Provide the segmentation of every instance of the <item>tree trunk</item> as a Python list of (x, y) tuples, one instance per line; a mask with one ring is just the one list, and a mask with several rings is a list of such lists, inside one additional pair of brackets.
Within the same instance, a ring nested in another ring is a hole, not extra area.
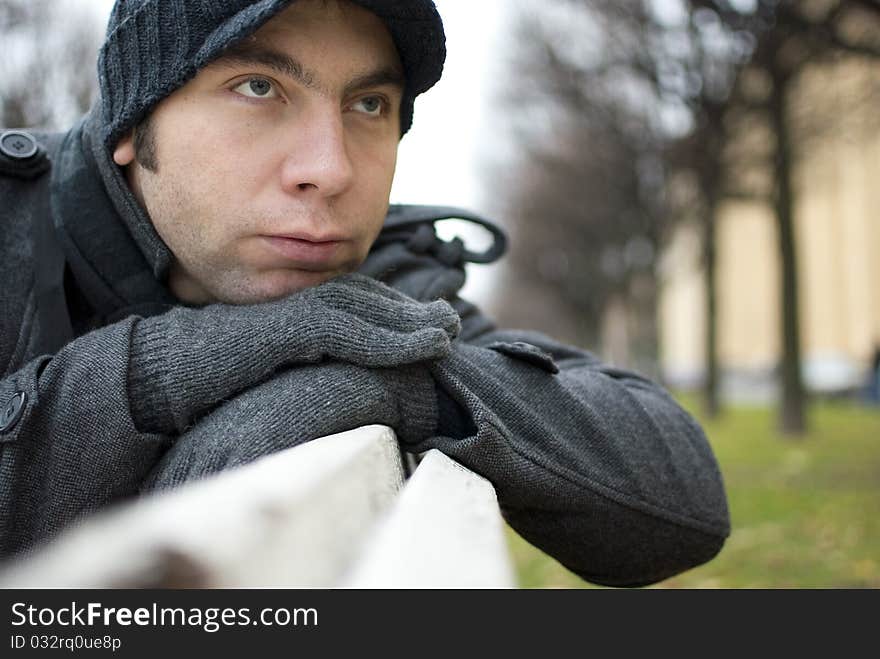
[(698, 169), (703, 207), (703, 231), (702, 242), (705, 273), (704, 280), (704, 289), (706, 316), (705, 321), (704, 353), (705, 375), (703, 390), (703, 401), (704, 413), (710, 418), (718, 418), (722, 412), (720, 393), (720, 372), (718, 342), (719, 333), (718, 316), (717, 229), (719, 204), (723, 194), (724, 168), (724, 148), (727, 141), (724, 106), (716, 103), (707, 103), (704, 109), (706, 123), (702, 142), (704, 151), (702, 166)]
[(793, 212), (793, 154), (786, 109), (788, 78), (774, 71), (773, 91), (770, 106), (771, 121), (776, 137), (776, 186), (774, 203), (777, 222), (781, 264), (782, 344), (781, 377), (781, 395), (779, 413), (779, 426), (783, 434), (791, 436), (803, 434), (806, 430), (804, 389), (801, 377), (801, 367), (798, 290), (796, 251), (796, 239)]
[(718, 350), (717, 287), (716, 217), (717, 205), (714, 194), (706, 190), (707, 202), (704, 220), (704, 229), (703, 244), (704, 250), (706, 319), (704, 351), (705, 367), (705, 377), (703, 391), (704, 412), (710, 418), (715, 418), (720, 415)]

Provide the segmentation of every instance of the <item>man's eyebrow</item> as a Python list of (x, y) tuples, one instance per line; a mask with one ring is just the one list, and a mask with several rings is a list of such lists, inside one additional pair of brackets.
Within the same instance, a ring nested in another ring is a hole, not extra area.
[[(261, 65), (266, 66), (298, 82), (308, 88), (327, 92), (319, 82), (316, 73), (307, 69), (298, 61), (289, 55), (265, 46), (243, 42), (230, 47), (221, 54), (215, 62), (217, 65), (230, 64)], [(365, 88), (389, 85), (404, 91), (406, 84), (405, 76), (398, 69), (389, 67), (358, 76), (348, 82), (343, 90), (346, 96)]]
[(228, 64), (262, 65), (270, 68), (281, 74), (291, 78), (309, 88), (314, 88), (318, 87), (315, 74), (307, 70), (294, 58), (286, 54), (263, 46), (246, 43), (238, 43), (225, 50), (214, 62), (219, 65)]
[(404, 75), (395, 69), (389, 68), (372, 72), (356, 77), (347, 83), (343, 94), (347, 96), (362, 89), (389, 85), (394, 87), (402, 93), (404, 91), (406, 83)]

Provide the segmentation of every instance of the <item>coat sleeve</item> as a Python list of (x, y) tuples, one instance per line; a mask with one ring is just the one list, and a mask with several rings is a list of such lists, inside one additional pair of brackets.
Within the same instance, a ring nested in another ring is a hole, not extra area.
[(110, 502), (137, 492), (139, 484), (171, 442), (168, 437), (138, 432), (131, 417), (126, 383), (133, 317), (77, 338), (55, 354), (38, 357), (0, 380), (0, 402), (4, 407), (16, 396), (25, 401), (17, 420), (0, 438), (0, 555), (11, 555), (47, 539), (73, 520)]
[(471, 305), (459, 299), (454, 303), (462, 318), (462, 333), (451, 356), (433, 368), (440, 399), (440, 434), (410, 448), (418, 452), (435, 447), (493, 482), (506, 520), (520, 535), (587, 581), (610, 586), (640, 586), (654, 583), (713, 559), (729, 534), (729, 515), (722, 477), (710, 446), (700, 426), (660, 386), (636, 374), (604, 365), (593, 355), (534, 332), (497, 330)]

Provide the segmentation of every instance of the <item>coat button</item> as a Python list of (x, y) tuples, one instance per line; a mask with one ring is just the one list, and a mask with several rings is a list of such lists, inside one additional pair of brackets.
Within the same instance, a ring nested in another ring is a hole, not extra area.
[(0, 153), (14, 160), (26, 160), (35, 156), (38, 152), (38, 146), (34, 137), (27, 133), (22, 131), (8, 131), (0, 134)]
[(12, 396), (0, 412), (0, 434), (8, 432), (15, 426), (22, 417), (27, 401), (27, 396), (25, 392), (19, 391)]

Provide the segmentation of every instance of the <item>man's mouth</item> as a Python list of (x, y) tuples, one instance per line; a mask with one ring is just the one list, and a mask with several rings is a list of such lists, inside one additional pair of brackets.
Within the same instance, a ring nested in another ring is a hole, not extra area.
[(295, 264), (306, 265), (319, 265), (334, 261), (344, 240), (337, 237), (325, 237), (298, 235), (265, 235), (261, 237), (273, 251)]

